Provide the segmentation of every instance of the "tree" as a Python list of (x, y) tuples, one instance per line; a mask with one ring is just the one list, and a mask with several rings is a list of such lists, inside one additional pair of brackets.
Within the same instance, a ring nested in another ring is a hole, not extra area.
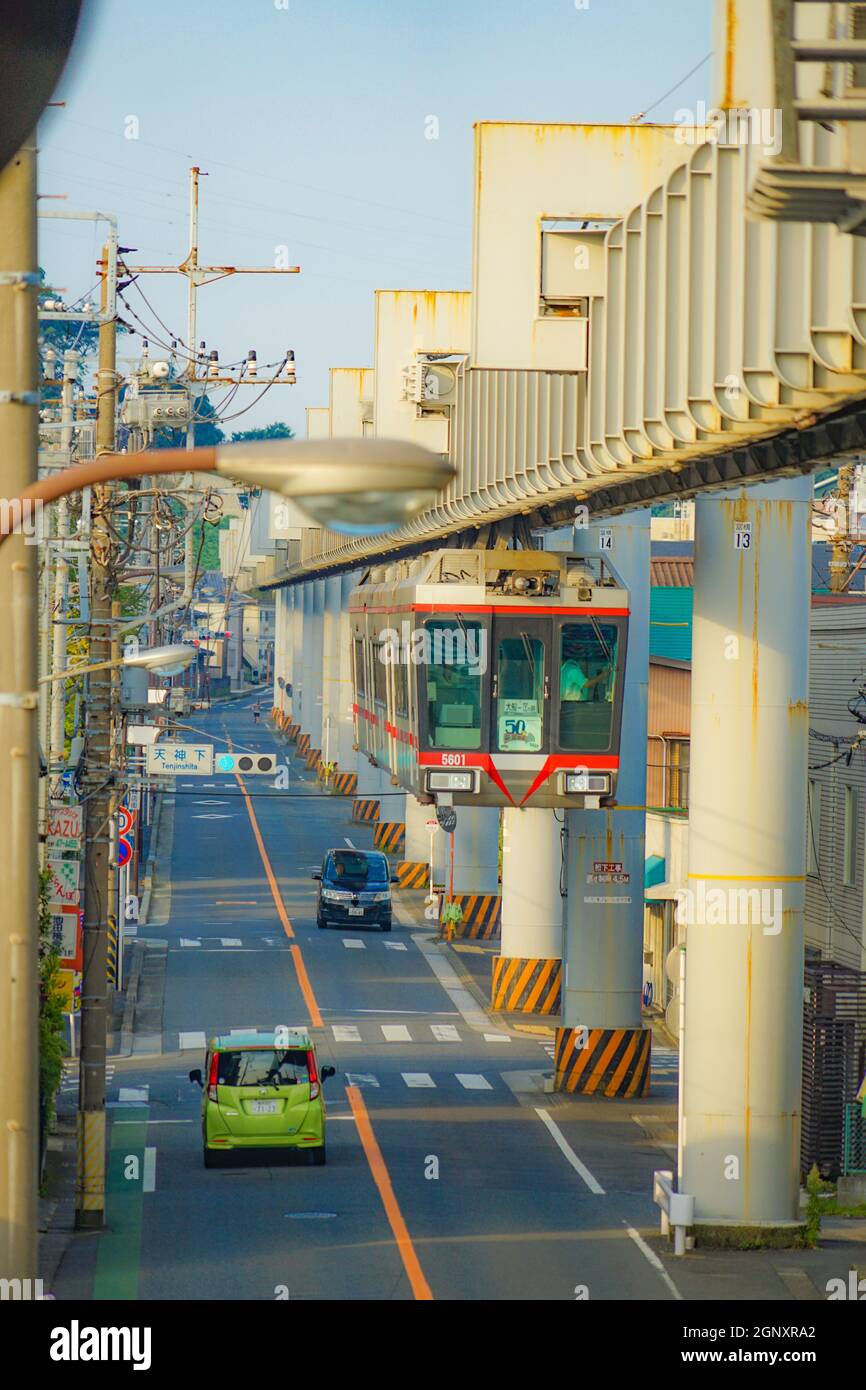
[(233, 433), (231, 437), (232, 442), (237, 442), (250, 440), (285, 439), (294, 438), (294, 432), (285, 422), (275, 422), (266, 426)]

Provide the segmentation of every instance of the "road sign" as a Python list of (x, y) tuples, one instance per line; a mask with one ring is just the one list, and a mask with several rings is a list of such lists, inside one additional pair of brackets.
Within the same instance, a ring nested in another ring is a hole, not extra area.
[(133, 825), (134, 818), (131, 812), (124, 806), (120, 806), (117, 811), (118, 821), (118, 833), (121, 837), (127, 835)]
[(176, 742), (160, 742), (147, 747), (147, 756), (146, 769), (149, 774), (172, 776), (182, 775), (211, 777), (213, 773), (213, 744), (198, 745)]
[(450, 806), (437, 806), (436, 811), (436, 815), (439, 826), (447, 833), (453, 833), (456, 828), (457, 820), (456, 810)]
[(118, 837), (117, 846), (117, 867), (122, 868), (129, 862), (132, 852), (131, 842), (122, 835)]
[(129, 810), (135, 815), (139, 812), (141, 803), (141, 789), (140, 785), (137, 784), (128, 786), (126, 799)]
[(215, 772), (220, 773), (230, 773), (272, 775), (276, 773), (279, 765), (277, 755), (254, 752), (252, 753), (221, 753), (216, 756), (215, 763)]
[(64, 966), (68, 968), (80, 968), (79, 951), (80, 936), (79, 932), (81, 912), (77, 906), (56, 904), (50, 908), (50, 942), (57, 951)]

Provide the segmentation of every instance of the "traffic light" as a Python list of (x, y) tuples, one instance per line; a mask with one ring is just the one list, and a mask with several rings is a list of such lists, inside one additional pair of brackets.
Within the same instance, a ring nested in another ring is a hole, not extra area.
[(278, 760), (276, 755), (270, 754), (248, 754), (221, 753), (217, 755), (215, 761), (215, 771), (219, 773), (264, 774), (275, 774), (278, 767)]

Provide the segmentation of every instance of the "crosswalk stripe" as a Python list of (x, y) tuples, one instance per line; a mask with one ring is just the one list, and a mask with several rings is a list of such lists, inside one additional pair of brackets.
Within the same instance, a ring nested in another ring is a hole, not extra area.
[(343, 946), (348, 949), (366, 949), (366, 943), (359, 939), (350, 939), (344, 938), (342, 941)]
[(120, 1103), (147, 1103), (149, 1100), (149, 1084), (141, 1087), (119, 1087), (118, 1099)]
[(359, 1029), (353, 1025), (332, 1025), (332, 1030), (335, 1042), (360, 1042), (361, 1040)]
[(201, 947), (201, 939), (193, 939), (181, 938), (179, 943), (182, 948)]
[(372, 1087), (379, 1088), (379, 1081), (375, 1075), (359, 1073), (346, 1072), (346, 1081), (348, 1085), (359, 1087)]
[(460, 1036), (455, 1026), (451, 1025), (437, 1025), (431, 1025), (431, 1031), (435, 1040), (442, 1042), (460, 1042)]
[(408, 1042), (412, 1040), (408, 1028), (404, 1025), (380, 1025), (385, 1040), (389, 1042), (399, 1042), (404, 1041)]
[(456, 1073), (456, 1078), (465, 1089), (470, 1090), (492, 1090), (492, 1086), (482, 1074), (476, 1074)]
[(196, 1032), (181, 1032), (179, 1035), (179, 1048), (181, 1051), (195, 1049), (200, 1050), (205, 1048), (206, 1044), (206, 1039), (204, 1031)]
[(484, 1033), (483, 1036), (485, 1041), (492, 1043), (510, 1043), (511, 1039), (508, 1035), (489, 1033)]
[(402, 951), (406, 951), (407, 947), (405, 943), (399, 942), (386, 941), (384, 944), (387, 949)]
[(407, 1087), (412, 1088), (435, 1088), (436, 1084), (429, 1073), (401, 1073), (403, 1079)]
[(238, 938), (224, 938), (220, 937), (219, 939), (223, 947), (238, 947), (242, 945), (242, 940)]

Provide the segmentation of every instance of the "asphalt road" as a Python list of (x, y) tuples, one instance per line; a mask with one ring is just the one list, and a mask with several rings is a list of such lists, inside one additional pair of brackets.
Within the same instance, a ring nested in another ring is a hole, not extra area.
[[(279, 791), (265, 777), (247, 778), (248, 800), (234, 776), (180, 781), (174, 794), (171, 863), (160, 865), (165, 909), (139, 935), (168, 943), (162, 1027), (149, 1053), (114, 1059), (110, 1084), (110, 1153), (105, 1234), (74, 1239), (57, 1276), (56, 1297), (103, 1299), (564, 1299), (669, 1300), (677, 1297), (672, 1264), (645, 1244), (658, 1225), (650, 1198), (652, 1169), (670, 1163), (633, 1116), (660, 1103), (570, 1105), (542, 1092), (541, 1075), (550, 1068), (549, 1041), (503, 1027), (482, 1014), (431, 940), (432, 930), (395, 919), (393, 932), (316, 930), (311, 872), (331, 845), (370, 844), (370, 832), (349, 823), (349, 801), (320, 794), (313, 779), (292, 760), (289, 788)], [(188, 1070), (203, 1063), (203, 1039), (220, 1031), (314, 1023), (319, 1057), (338, 1071), (326, 1084), (329, 1158), (325, 1167), (250, 1164), (205, 1171), (200, 1153), (200, 1090), (188, 1081)], [(272, 750), (278, 742), (267, 724), (254, 727), (248, 702), (201, 715), (198, 726), (239, 746)]]

